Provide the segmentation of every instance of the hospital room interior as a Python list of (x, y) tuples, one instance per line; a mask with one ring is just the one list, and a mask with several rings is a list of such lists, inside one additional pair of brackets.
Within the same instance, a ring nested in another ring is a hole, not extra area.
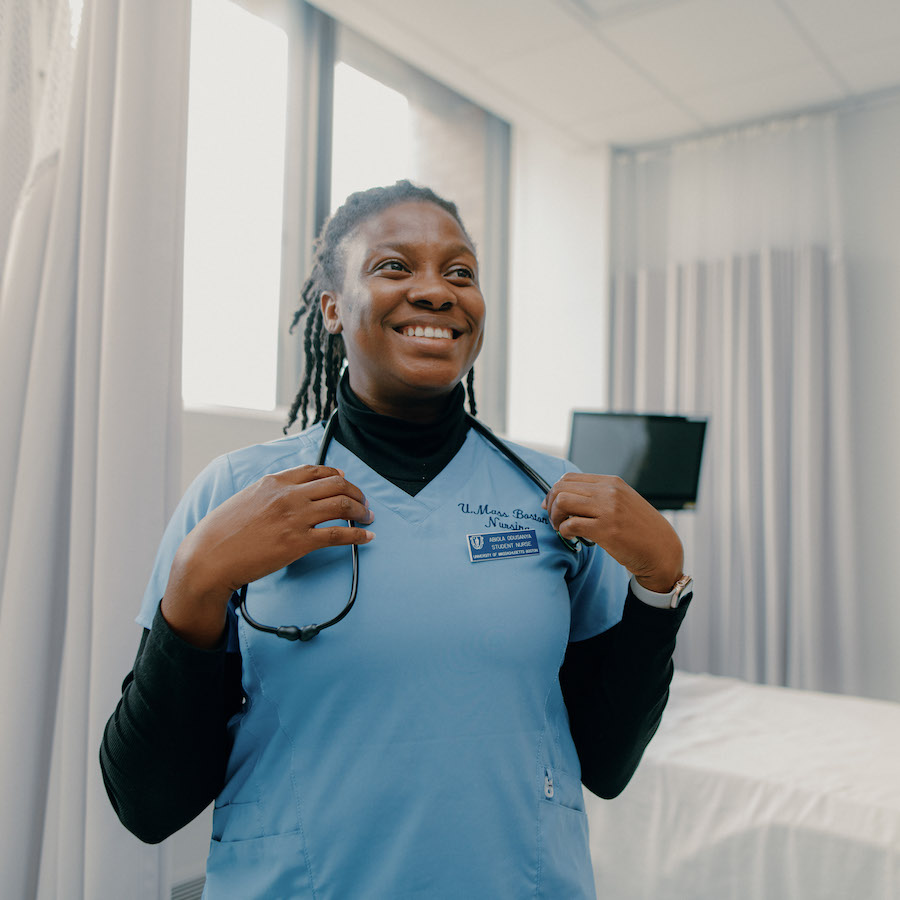
[(351, 192), (408, 179), (456, 202), (477, 250), (487, 326), (474, 377), (479, 419), (509, 442), (571, 460), (581, 469), (638, 478), (639, 463), (612, 459), (625, 421), (667, 437), (645, 495), (678, 531), (695, 594), (678, 636), (667, 710), (631, 781), (614, 800), (584, 792), (596, 896), (613, 900), (895, 900), (900, 896), (900, 463), (900, 5), (893, 0), (200, 0), (140, 4), (126, 0), (0, 0), (0, 682), (6, 686), (0, 757), (0, 895), (11, 900), (187, 900), (202, 897), (212, 809), (157, 845), (140, 842), (116, 820), (96, 758), (105, 726), (133, 664), (141, 630), (135, 621), (162, 533), (183, 492), (212, 459), (239, 448), (279, 438), (303, 371), (303, 332), (289, 329), (321, 225)]

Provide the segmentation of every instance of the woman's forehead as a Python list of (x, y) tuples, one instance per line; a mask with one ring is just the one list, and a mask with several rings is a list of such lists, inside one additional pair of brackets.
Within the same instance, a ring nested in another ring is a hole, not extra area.
[(387, 208), (365, 219), (347, 236), (348, 251), (353, 244), (355, 251), (366, 253), (371, 252), (380, 247), (391, 248), (402, 246), (408, 249), (438, 247), (443, 251), (468, 252), (474, 257), (475, 250), (462, 227), (450, 213), (435, 204), (425, 201), (406, 201)]

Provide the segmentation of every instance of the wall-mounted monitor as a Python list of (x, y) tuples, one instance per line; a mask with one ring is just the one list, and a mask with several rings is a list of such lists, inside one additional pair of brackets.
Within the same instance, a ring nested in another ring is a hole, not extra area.
[(693, 508), (696, 504), (703, 446), (707, 420), (693, 417), (588, 411), (573, 411), (569, 459), (584, 472), (620, 476), (658, 510), (675, 510)]

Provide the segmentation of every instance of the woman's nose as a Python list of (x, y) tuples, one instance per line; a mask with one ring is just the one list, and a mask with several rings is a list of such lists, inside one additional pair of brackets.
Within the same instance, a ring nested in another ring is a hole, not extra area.
[(411, 284), (408, 291), (408, 300), (415, 305), (440, 310), (450, 309), (456, 302), (456, 295), (443, 277), (439, 275), (434, 276), (422, 275)]

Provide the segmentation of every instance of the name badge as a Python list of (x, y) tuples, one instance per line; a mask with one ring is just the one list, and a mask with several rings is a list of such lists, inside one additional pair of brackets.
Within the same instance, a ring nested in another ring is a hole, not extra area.
[(519, 530), (494, 533), (471, 534), (467, 535), (467, 543), (470, 561), (474, 563), (491, 560), (512, 558), (532, 555), (540, 553), (536, 532), (532, 530)]

